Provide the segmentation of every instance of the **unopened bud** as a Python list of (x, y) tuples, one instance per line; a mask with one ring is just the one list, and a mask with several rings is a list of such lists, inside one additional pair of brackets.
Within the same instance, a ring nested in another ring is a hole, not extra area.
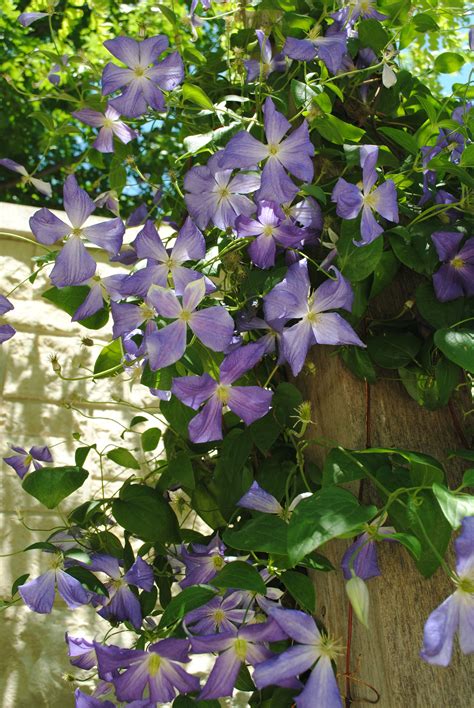
[(353, 576), (346, 584), (346, 592), (353, 609), (358, 619), (364, 626), (368, 628), (369, 602), (369, 594), (367, 586), (363, 579), (357, 576)]
[(56, 354), (54, 354), (50, 356), (50, 360), (52, 368), (55, 373), (60, 374), (61, 372), (61, 368), (62, 368), (59, 362), (58, 358)]

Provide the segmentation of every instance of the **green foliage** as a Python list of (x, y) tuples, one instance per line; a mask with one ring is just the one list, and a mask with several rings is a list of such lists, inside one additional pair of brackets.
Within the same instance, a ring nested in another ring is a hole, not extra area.
[(85, 469), (78, 467), (67, 466), (54, 468), (50, 467), (44, 467), (38, 470), (33, 471), (24, 478), (22, 485), (23, 489), (49, 509), (53, 509), (57, 507), (60, 502), (82, 486), (88, 477), (88, 473)]

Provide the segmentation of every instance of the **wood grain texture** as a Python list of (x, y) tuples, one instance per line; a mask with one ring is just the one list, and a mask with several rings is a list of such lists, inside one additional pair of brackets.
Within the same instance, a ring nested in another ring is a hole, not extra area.
[[(381, 708), (472, 708), (474, 704), (472, 674), (473, 658), (462, 656), (456, 647), (450, 668), (432, 667), (419, 659), (424, 623), (430, 612), (454, 590), (442, 570), (427, 580), (421, 577), (407, 552), (397, 544), (387, 543), (378, 545), (382, 577), (368, 581), (370, 592), (370, 632), (354, 619), (351, 660), (351, 671), (356, 679), (350, 683), (353, 705), (369, 705), (377, 697), (366, 684), (373, 686), (381, 697), (377, 704)], [(301, 375), (296, 382), (305, 397), (313, 403), (314, 436), (351, 448), (366, 448), (366, 386), (349, 372), (330, 347), (313, 347), (309, 358), (316, 368), (313, 375)], [(370, 446), (398, 447), (428, 453), (447, 463), (447, 450), (464, 447), (448, 408), (432, 412), (424, 410), (413, 401), (398, 382), (382, 380), (370, 387)], [(348, 603), (345, 593), (342, 572), (331, 573), (317, 573), (313, 575), (318, 601), (317, 616), (333, 635), (340, 637), (346, 645)], [(343, 553), (349, 542), (335, 541), (321, 549), (338, 568)], [(321, 465), (329, 448), (313, 444), (307, 447), (308, 458)], [(456, 486), (462, 467), (449, 460), (447, 464), (450, 485)], [(345, 696), (345, 656), (341, 656), (338, 667), (341, 690)], [(364, 484), (363, 500), (367, 502), (375, 496), (368, 485)]]

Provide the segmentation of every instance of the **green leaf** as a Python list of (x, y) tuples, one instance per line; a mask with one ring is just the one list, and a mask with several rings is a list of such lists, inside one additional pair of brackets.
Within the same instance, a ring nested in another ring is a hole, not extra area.
[(173, 431), (185, 439), (188, 439), (188, 427), (190, 420), (195, 416), (195, 411), (185, 405), (173, 395), (169, 401), (160, 401), (160, 411), (166, 419)]
[(244, 664), (242, 664), (235, 684), (235, 688), (240, 691), (251, 692), (256, 690), (255, 684), (253, 683), (248, 667)]
[(398, 145), (402, 147), (407, 153), (414, 155), (419, 155), (419, 147), (415, 138), (410, 134), (403, 130), (384, 126), (379, 128), (378, 131), (389, 138)]
[(161, 544), (180, 542), (179, 529), (177, 519), (173, 511), (162, 495), (153, 488), (137, 484), (121, 487), (120, 498), (115, 500), (112, 505), (112, 514), (120, 526), (144, 541), (157, 542)]
[(436, 365), (433, 370), (429, 373), (417, 366), (411, 366), (399, 369), (399, 374), (402, 382), (410, 396), (420, 405), (430, 410), (436, 410), (446, 405), (460, 378), (460, 368), (443, 357)]
[(288, 528), (288, 554), (293, 563), (296, 563), (310, 553), (332, 539), (357, 529), (364, 523), (370, 520), (377, 511), (375, 506), (360, 506), (356, 498), (346, 490), (336, 487), (327, 487), (308, 498), (302, 500), (294, 509)]
[(140, 469), (140, 464), (132, 454), (125, 448), (119, 447), (121, 448), (116, 448), (107, 452), (106, 457), (117, 464), (125, 468), (130, 469)]
[(209, 110), (214, 111), (214, 105), (210, 99), (201, 87), (189, 83), (185, 83), (182, 88), (183, 90), (183, 98), (194, 103), (202, 108)]
[(413, 270), (424, 275), (431, 276), (432, 273), (439, 260), (431, 240), (426, 234), (422, 233), (411, 232), (403, 227), (396, 227), (388, 232), (392, 248), (399, 261)]
[(255, 567), (243, 561), (234, 561), (224, 566), (212, 580), (213, 585), (220, 588), (246, 590), (260, 594), (266, 595), (266, 586), (260, 575)]
[(359, 451), (359, 455), (364, 456), (378, 455), (383, 454), (391, 456), (398, 456), (402, 458), (399, 464), (408, 463), (410, 472), (410, 480), (413, 486), (420, 486), (429, 485), (435, 482), (443, 482), (445, 476), (444, 469), (441, 463), (436, 459), (430, 455), (423, 453), (397, 448), (371, 448)]
[(367, 340), (367, 346), (368, 352), (373, 361), (380, 366), (387, 369), (398, 369), (412, 362), (419, 351), (422, 343), (420, 339), (414, 335), (408, 332), (402, 332), (395, 334), (393, 333), (370, 336)]
[(311, 87), (304, 83), (295, 79), (291, 80), (291, 91), (295, 104), (297, 108), (307, 107), (311, 104), (312, 100), (316, 95), (316, 93)]
[(282, 427), (292, 426), (297, 407), (303, 402), (303, 397), (300, 391), (292, 384), (288, 382), (281, 382), (277, 387), (273, 396), (272, 403), (272, 410), (277, 420)]
[(369, 47), (377, 53), (385, 47), (390, 40), (390, 37), (380, 22), (374, 19), (367, 19), (358, 22), (358, 34), (360, 42), (363, 47)]
[(361, 281), (373, 273), (381, 258), (383, 250), (383, 238), (379, 237), (370, 243), (364, 246), (358, 246), (353, 243), (353, 237), (358, 238), (359, 234), (355, 235), (352, 225), (348, 227), (344, 221), (340, 238), (337, 245), (338, 255), (338, 264), (343, 274), (353, 282)]
[(392, 533), (388, 538), (398, 541), (400, 543), (408, 549), (415, 559), (419, 560), (421, 556), (421, 545), (418, 539), (414, 536), (410, 534), (404, 533)]
[(122, 363), (123, 353), (121, 339), (118, 338), (102, 349), (94, 365), (94, 378), (104, 378), (116, 376), (124, 369), (122, 368), (109, 373), (104, 373), (118, 366)]
[(465, 487), (474, 487), (474, 468), (473, 468), (466, 470), (463, 475), (462, 485)]
[(27, 573), (20, 576), (13, 582), (11, 590), (11, 596), (13, 597), (17, 593), (19, 586), (24, 584), (28, 578), (30, 574), (28, 573)]
[(211, 142), (217, 143), (234, 129), (238, 124), (236, 121), (229, 124), (202, 134), (190, 135), (184, 138), (184, 146), (187, 152), (192, 154), (197, 152)]
[(250, 435), (253, 442), (260, 451), (265, 454), (269, 451), (277, 439), (281, 432), (281, 428), (275, 419), (273, 410), (266, 415), (248, 426), (247, 430)]
[(465, 63), (464, 58), (459, 54), (452, 52), (444, 52), (437, 56), (434, 63), (434, 71), (440, 73), (457, 73)]
[(315, 589), (313, 583), (306, 574), (290, 570), (281, 574), (280, 579), (285, 587), (302, 609), (314, 615), (316, 600)]
[(177, 595), (171, 599), (162, 616), (159, 623), (159, 628), (169, 626), (182, 619), (189, 612), (200, 607), (208, 602), (215, 596), (216, 592), (213, 588), (203, 585), (196, 585), (184, 589)]
[(348, 142), (359, 142), (366, 132), (354, 125), (345, 122), (333, 115), (326, 114), (325, 116), (314, 119), (311, 124), (312, 128), (316, 129), (321, 136), (330, 142), (342, 145)]
[(76, 449), (75, 454), (75, 465), (78, 467), (83, 467), (83, 465), (89, 453), (92, 448), (91, 446), (86, 446), (88, 447), (81, 447)]
[(155, 427), (149, 429), (145, 431), (141, 434), (141, 442), (142, 448), (144, 452), (149, 452), (155, 449), (160, 441), (161, 435), (161, 430)]
[[(90, 291), (89, 286), (70, 286), (61, 288), (53, 287), (42, 293), (42, 297), (53, 303), (60, 309), (72, 316), (87, 297)], [(102, 328), (108, 320), (109, 315), (107, 309), (102, 309), (93, 315), (78, 322), (84, 327), (95, 330)]]
[(388, 250), (383, 252), (380, 259), (375, 268), (373, 274), (373, 279), (369, 297), (372, 299), (384, 290), (393, 280), (399, 268), (400, 264), (392, 250)]
[(234, 513), (236, 503), (247, 490), (251, 483), (251, 477), (245, 473), (244, 467), (248, 460), (253, 446), (252, 435), (246, 430), (235, 428), (227, 433), (222, 444), (215, 469), (212, 491), (218, 503), (220, 510), (224, 517), (230, 517)]
[(434, 341), (436, 345), (443, 353), (446, 357), (469, 372), (474, 374), (474, 329), (465, 328), (456, 330), (444, 328), (437, 331), (434, 336)]
[(157, 3), (157, 7), (159, 8), (162, 13), (171, 24), (175, 26), (177, 23), (177, 18), (176, 14), (165, 5), (162, 3)]
[(223, 538), (224, 543), (238, 550), (255, 551), (265, 552), (276, 555), (285, 555), (287, 551), (287, 525), (283, 520), (276, 516), (266, 514), (262, 514), (246, 522), (238, 528), (233, 528), (229, 527), (224, 531)]
[(161, 476), (158, 484), (158, 488), (163, 491), (176, 484), (189, 489), (195, 489), (195, 481), (193, 467), (188, 453), (184, 452), (180, 452), (174, 457), (168, 460), (167, 468)]
[(322, 482), (323, 486), (336, 485), (358, 480), (365, 476), (364, 467), (364, 463), (360, 461), (358, 465), (352, 450), (349, 457), (345, 450), (337, 448), (333, 448), (326, 457), (323, 467), (323, 475)]
[(474, 496), (463, 494), (456, 494), (452, 492), (447, 488), (439, 484), (435, 483), (432, 488), (435, 496), (446, 518), (451, 525), (453, 529), (460, 528), (463, 518), (474, 515)]
[(53, 509), (65, 498), (81, 487), (87, 478), (89, 473), (81, 467), (69, 466), (55, 468), (45, 467), (34, 471), (28, 474), (22, 482), (22, 486), (25, 491), (34, 497), (49, 509)]
[(67, 574), (73, 577), (89, 590), (104, 597), (108, 597), (109, 593), (106, 586), (90, 571), (80, 566), (74, 566), (64, 570)]
[(219, 509), (219, 505), (215, 497), (203, 483), (198, 483), (192, 493), (191, 498), (191, 506), (202, 519), (213, 529), (217, 529), (226, 526), (226, 520)]
[(427, 32), (439, 30), (439, 26), (431, 14), (423, 12), (417, 14), (413, 16), (411, 21), (416, 30), (416, 31), (424, 33)]
[(356, 346), (350, 346), (343, 349), (341, 353), (341, 356), (344, 362), (351, 372), (360, 379), (374, 384), (377, 378), (375, 369), (366, 350)]
[(448, 327), (463, 319), (464, 303), (464, 298), (460, 298), (447, 302), (440, 302), (436, 297), (431, 283), (423, 283), (416, 289), (415, 299), (417, 308), (422, 317), (433, 327), (437, 329)]

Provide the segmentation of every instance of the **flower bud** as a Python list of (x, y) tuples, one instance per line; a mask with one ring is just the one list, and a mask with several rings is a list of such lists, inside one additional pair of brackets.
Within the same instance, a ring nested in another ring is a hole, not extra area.
[(359, 576), (353, 576), (346, 584), (346, 592), (353, 609), (358, 619), (364, 626), (368, 628), (369, 600), (369, 592), (366, 584)]

